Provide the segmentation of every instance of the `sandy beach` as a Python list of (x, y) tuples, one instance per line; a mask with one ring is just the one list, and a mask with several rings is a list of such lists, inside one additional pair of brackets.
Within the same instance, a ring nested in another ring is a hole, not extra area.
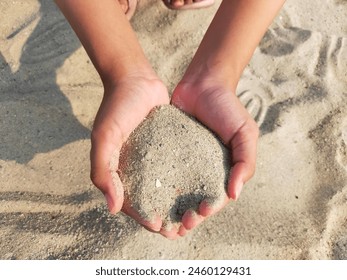
[[(103, 94), (103, 89), (99, 77), (79, 41), (53, 1), (35, 0), (1, 0), (0, 6), (0, 84), (0, 259), (347, 259), (347, 0), (292, 0), (287, 2), (265, 35), (243, 75), (237, 89), (237, 94), (258, 124), (261, 132), (259, 142), (256, 174), (246, 185), (239, 200), (230, 204), (183, 238), (173, 241), (147, 231), (130, 218), (121, 213), (114, 216), (108, 214), (102, 194), (92, 185), (89, 176), (90, 131)], [(169, 10), (159, 1), (141, 1), (131, 22), (144, 49), (155, 70), (171, 92), (185, 71), (220, 3), (206, 9), (178, 12)]]

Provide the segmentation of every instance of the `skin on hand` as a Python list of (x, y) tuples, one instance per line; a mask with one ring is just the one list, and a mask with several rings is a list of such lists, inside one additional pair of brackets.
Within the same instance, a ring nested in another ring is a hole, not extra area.
[[(90, 0), (55, 0), (57, 4), (67, 19), (79, 38), (99, 74), (104, 86), (104, 96), (95, 120), (91, 137), (92, 146), (90, 155), (91, 159), (91, 178), (96, 187), (100, 189), (105, 196), (110, 212), (114, 214), (122, 211), (133, 218), (149, 230), (157, 232), (161, 229), (162, 222), (159, 217), (153, 221), (146, 221), (130, 207), (131, 203), (125, 200), (123, 187), (115, 171), (113, 179), (110, 168), (111, 158), (116, 158), (124, 142), (131, 133), (155, 106), (169, 103), (167, 89), (158, 78), (144, 54), (135, 34), (130, 25), (119, 2), (114, 0), (103, 0), (101, 6), (98, 1)], [(113, 164), (114, 172), (118, 167), (117, 160)]]
[[(115, 172), (118, 168), (118, 161), (120, 149), (130, 134), (142, 121), (155, 106), (169, 103), (169, 98), (166, 88), (159, 79), (149, 79), (141, 77), (129, 77), (122, 82), (118, 82), (115, 86), (109, 88), (105, 88), (105, 94), (95, 120), (92, 132), (91, 163), (91, 179), (96, 187), (100, 188), (106, 199), (109, 210), (112, 214), (122, 211), (136, 220), (150, 230), (155, 231), (159, 231), (162, 223), (160, 217), (152, 221), (147, 221), (140, 217), (140, 215), (130, 207), (130, 201), (124, 201), (124, 190), (121, 182), (118, 176)], [(116, 169), (111, 172), (110, 167)], [(111, 164), (112, 157), (115, 162)], [(113, 179), (111, 173), (115, 176)]]
[(237, 84), (244, 69), (263, 35), (285, 0), (224, 0), (216, 14), (183, 78), (174, 91), (171, 102), (178, 107), (195, 117), (218, 135), (230, 151), (232, 162), (232, 169), (230, 173), (227, 189), (228, 193), (223, 203), (217, 206), (209, 205), (206, 200), (201, 203), (198, 212), (188, 211), (183, 215), (182, 225), (177, 233), (183, 236), (188, 230), (192, 229), (202, 222), (205, 218), (214, 214), (224, 207), (231, 200), (238, 200), (243, 186), (253, 175), (255, 170), (257, 143), (259, 132), (257, 125), (235, 95)]
[[(285, 0), (224, 0), (181, 82), (174, 91), (172, 103), (197, 118), (220, 136), (231, 152), (233, 167), (228, 185), (228, 194), (223, 205), (215, 209), (203, 201), (200, 206), (198, 213), (190, 210), (183, 215), (182, 223), (179, 227), (163, 228), (160, 216), (154, 221), (146, 221), (130, 207), (131, 203), (124, 198), (124, 190), (118, 177), (112, 178), (110, 163), (112, 156), (116, 158), (124, 142), (130, 134), (140, 123), (153, 107), (169, 102), (167, 90), (154, 72), (144, 54), (119, 2), (114, 0), (103, 0), (102, 4), (92, 0), (55, 0), (75, 31), (92, 61), (104, 84), (105, 94), (96, 117), (92, 133), (91, 164), (91, 180), (104, 194), (111, 213), (116, 213), (120, 210), (132, 217), (149, 230), (160, 233), (169, 238), (174, 239), (185, 234), (209, 216), (221, 209), (231, 199), (237, 200), (243, 184), (253, 175), (255, 165), (256, 147), (258, 132), (257, 127), (234, 93), (239, 79), (255, 48), (282, 4)], [(117, 160), (113, 165), (116, 170), (118, 166)]]
[[(228, 194), (225, 198), (223, 203), (215, 207), (204, 201), (200, 204), (198, 213), (192, 213), (192, 211), (187, 211), (184, 215), (182, 221), (185, 230), (189, 230), (195, 227), (202, 222), (205, 218), (214, 214), (224, 207), (228, 203), (230, 199), (237, 200), (240, 194), (242, 187), (253, 175), (255, 170), (256, 156), (256, 151), (258, 136), (258, 128), (255, 122), (241, 103), (235, 94), (228, 89), (217, 85), (200, 87), (188, 84), (180, 84), (174, 92), (171, 102), (175, 105), (189, 114), (194, 116), (218, 135), (230, 151), (232, 162), (232, 170), (229, 177), (227, 189)], [(180, 230), (184, 233), (184, 228)]]

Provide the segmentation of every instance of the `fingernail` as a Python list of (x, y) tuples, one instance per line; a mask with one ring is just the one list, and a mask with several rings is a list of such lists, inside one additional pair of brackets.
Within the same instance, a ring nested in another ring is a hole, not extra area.
[(158, 215), (153, 215), (153, 218), (151, 219), (147, 219), (146, 221), (153, 231), (158, 232), (160, 231), (163, 226), (163, 223), (160, 216)]
[(104, 195), (107, 205), (108, 209), (111, 214), (115, 214), (112, 212), (113, 204), (112, 206), (112, 201), (111, 197), (107, 194)]
[(235, 194), (235, 200), (236, 202), (239, 198), (243, 187), (243, 183), (241, 182), (239, 182), (236, 187)]
[(239, 197), (243, 187), (243, 182), (240, 181), (240, 182), (235, 185), (234, 190), (231, 189), (230, 192), (230, 197), (233, 201), (237, 201)]
[(189, 214), (192, 218), (195, 218), (197, 216), (197, 212), (193, 209), (189, 208), (191, 209), (189, 209), (186, 211), (188, 215)]

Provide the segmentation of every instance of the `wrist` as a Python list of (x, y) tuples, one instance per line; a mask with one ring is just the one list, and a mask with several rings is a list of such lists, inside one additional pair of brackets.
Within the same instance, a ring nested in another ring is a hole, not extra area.
[(98, 71), (101, 79), (104, 86), (105, 90), (115, 88), (117, 85), (132, 82), (130, 81), (136, 82), (137, 80), (142, 81), (160, 81), (160, 80), (152, 68), (148, 63), (144, 63), (139, 65), (135, 64), (132, 64), (128, 66), (116, 66), (112, 69), (102, 71)]
[(231, 67), (227, 68), (221, 63), (211, 63), (205, 62), (203, 63), (197, 63), (197, 67), (192, 63), (187, 70), (185, 74), (180, 83), (181, 84), (190, 85), (191, 87), (204, 89), (209, 88), (223, 88), (228, 90), (232, 92), (235, 92), (241, 73), (235, 69)]

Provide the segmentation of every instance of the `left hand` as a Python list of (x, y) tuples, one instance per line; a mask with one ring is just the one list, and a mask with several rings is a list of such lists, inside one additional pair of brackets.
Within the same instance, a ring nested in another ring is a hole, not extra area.
[(259, 130), (257, 125), (233, 91), (222, 85), (205, 83), (195, 84), (186, 83), (181, 82), (174, 91), (172, 98), (171, 103), (187, 113), (195, 117), (219, 136), (227, 148), (231, 151), (232, 167), (229, 177), (227, 189), (227, 193), (224, 204), (217, 208), (210, 205), (205, 201), (202, 202), (197, 213), (192, 213), (192, 211), (188, 211), (183, 215), (182, 224), (178, 232), (179, 235), (184, 235), (186, 231), (192, 229), (202, 222), (205, 218), (214, 214), (224, 207), (231, 199), (236, 201), (239, 197), (244, 184), (253, 176), (255, 171), (257, 143)]

